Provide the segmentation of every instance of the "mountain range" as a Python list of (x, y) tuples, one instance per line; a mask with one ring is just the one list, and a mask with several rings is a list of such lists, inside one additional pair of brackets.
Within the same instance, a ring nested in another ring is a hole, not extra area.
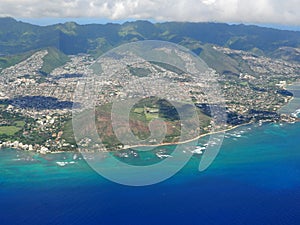
[[(51, 55), (52, 61), (65, 60), (65, 55), (72, 55), (82, 53), (88, 53), (96, 57), (111, 49), (124, 43), (141, 40), (160, 40), (167, 41), (182, 45), (188, 48), (201, 57), (209, 64), (211, 59), (217, 60), (220, 64), (226, 64), (226, 68), (237, 63), (235, 58), (227, 58), (214, 50), (211, 46), (216, 45), (233, 49), (247, 51), (257, 55), (297, 62), (300, 62), (300, 32), (296, 31), (288, 31), (249, 25), (232, 25), (220, 23), (201, 23), (179, 22), (152, 23), (148, 21), (143, 21), (127, 22), (123, 24), (96, 24), (80, 25), (74, 22), (70, 22), (46, 26), (40, 26), (18, 21), (12, 18), (7, 17), (5, 18), (0, 18), (0, 67), (4, 68), (13, 64), (25, 58), (30, 52), (45, 48), (56, 49), (52, 51), (57, 58), (53, 60)], [(225, 70), (223, 65), (221, 65), (219, 71)], [(44, 71), (49, 73), (51, 66)], [(54, 65), (60, 65), (56, 61)], [(59, 49), (59, 53), (55, 52)]]

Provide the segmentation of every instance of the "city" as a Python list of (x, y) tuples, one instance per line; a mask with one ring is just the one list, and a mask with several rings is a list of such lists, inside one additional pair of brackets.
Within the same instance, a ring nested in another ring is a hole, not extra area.
[[(5, 118), (1, 118), (1, 127), (13, 130), (11, 136), (0, 132), (4, 139), (0, 145), (2, 147), (10, 147), (43, 153), (76, 150), (76, 144), (73, 137), (69, 137), (72, 130), (70, 123), (74, 101), (74, 93), (79, 80), (86, 82), (83, 77), (90, 77), (94, 83), (98, 93), (95, 97), (97, 106), (110, 104), (114, 99), (122, 99), (138, 97), (141, 93), (146, 95), (161, 96), (171, 101), (184, 101), (187, 94), (205, 115), (211, 116), (207, 109), (209, 105), (226, 104), (227, 123), (215, 129), (223, 130), (239, 125), (253, 122), (276, 121), (294, 122), (298, 120), (290, 115), (280, 115), (277, 111), (292, 99), (292, 94), (285, 90), (287, 86), (300, 78), (300, 65), (295, 63), (258, 56), (252, 53), (216, 46), (212, 46), (215, 50), (227, 55), (239, 55), (253, 72), (243, 71), (239, 74), (219, 74), (213, 69), (208, 69), (201, 77), (160, 64), (155, 64), (138, 59), (129, 58), (124, 60), (133, 66), (124, 68), (117, 59), (106, 57), (99, 59), (103, 70), (100, 76), (94, 74), (91, 67), (96, 61), (92, 56), (85, 54), (70, 56), (70, 61), (64, 65), (55, 69), (47, 76), (41, 75), (40, 70), (43, 65), (43, 58), (48, 54), (47, 50), (38, 51), (24, 61), (1, 71), (1, 111), (7, 114)], [(133, 80), (148, 77), (147, 83), (149, 90), (136, 89), (139, 85), (129, 85)], [(75, 99), (82, 104), (90, 104), (91, 88), (85, 88), (86, 93)], [(202, 125), (200, 134), (209, 133), (212, 127), (210, 123), (206, 121)], [(170, 91), (169, 84), (175, 81), (184, 92), (176, 90)], [(20, 120), (27, 122), (19, 126), (14, 126)], [(181, 55), (183, 60), (189, 61), (188, 56)], [(163, 79), (167, 82), (157, 83), (158, 79)], [(219, 90), (209, 91), (217, 85)], [(40, 136), (40, 141), (36, 142), (35, 136)], [(214, 98), (222, 94), (223, 98)], [(188, 136), (187, 140), (196, 136)], [(14, 118), (20, 116), (19, 120)], [(116, 142), (114, 146), (119, 146)], [(120, 147), (110, 149), (115, 150)], [(68, 134), (67, 138), (64, 132)]]

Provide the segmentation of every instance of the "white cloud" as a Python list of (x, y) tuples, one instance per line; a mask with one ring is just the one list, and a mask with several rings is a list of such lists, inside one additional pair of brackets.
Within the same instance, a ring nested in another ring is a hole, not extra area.
[(207, 5), (211, 5), (215, 3), (217, 1), (215, 0), (202, 0), (203, 3)]
[(31, 0), (1, 0), (0, 5), (0, 16), (10, 16), (20, 18), (45, 18), (54, 17), (61, 18), (68, 17), (73, 18), (82, 17), (105, 18), (113, 20), (136, 19), (149, 19), (175, 21), (207, 21), (230, 22), (263, 23), (271, 23), (295, 25), (300, 25), (300, 7), (299, 0), (242, 0), (144, 0), (53, 0), (49, 1)]

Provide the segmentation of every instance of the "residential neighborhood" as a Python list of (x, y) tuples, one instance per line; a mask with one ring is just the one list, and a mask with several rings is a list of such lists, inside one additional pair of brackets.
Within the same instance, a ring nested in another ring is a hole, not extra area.
[[(76, 143), (65, 136), (66, 124), (71, 122), (72, 110), (79, 112), (89, 106), (104, 106), (118, 100), (122, 100), (155, 96), (176, 102), (192, 102), (208, 115), (212, 116), (208, 109), (210, 105), (217, 105), (225, 107), (228, 118), (227, 124), (221, 129), (253, 121), (265, 120), (270, 121), (283, 120), (291, 122), (297, 120), (289, 115), (280, 115), (276, 112), (292, 99), (292, 94), (285, 90), (286, 86), (300, 78), (300, 64), (279, 60), (275, 60), (243, 51), (214, 46), (215, 50), (226, 55), (239, 55), (250, 69), (239, 74), (219, 74), (213, 69), (205, 65), (204, 72), (197, 71), (195, 64), (188, 54), (178, 53), (178, 56), (186, 66), (175, 70), (176, 65), (166, 66), (162, 64), (147, 61), (131, 54), (124, 54), (120, 63), (119, 57), (101, 57), (97, 60), (87, 54), (82, 54), (70, 56), (70, 60), (64, 65), (54, 69), (50, 74), (46, 75), (40, 73), (43, 64), (43, 59), (48, 54), (47, 50), (38, 51), (26, 60), (8, 68), (2, 70), (0, 78), (1, 87), (0, 91), (1, 111), (6, 113), (4, 117), (0, 118), (2, 129), (10, 127), (17, 138), (11, 138), (0, 131), (3, 138), (0, 147), (14, 147), (44, 153), (53, 151), (70, 150), (76, 149)], [(32, 138), (37, 135), (41, 137), (40, 142), (33, 143)], [(21, 126), (14, 125), (19, 122), (14, 117), (27, 122)], [(201, 129), (205, 132), (209, 132), (212, 124)], [(73, 129), (69, 128), (68, 132)]]

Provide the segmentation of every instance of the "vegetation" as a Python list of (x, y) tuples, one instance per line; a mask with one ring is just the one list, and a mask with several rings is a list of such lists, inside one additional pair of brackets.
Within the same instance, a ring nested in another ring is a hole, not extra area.
[[(144, 99), (139, 102), (131, 109), (129, 119), (129, 125), (132, 133), (140, 139), (145, 140), (150, 137), (149, 123), (154, 119), (160, 118), (164, 120), (166, 125), (167, 131), (166, 136), (163, 142), (166, 143), (174, 142), (178, 141), (182, 131), (181, 126), (181, 121), (176, 110), (167, 101), (158, 99), (154, 97)], [(117, 148), (122, 145), (115, 135), (115, 131), (112, 126), (111, 116), (112, 104), (107, 104), (96, 107), (96, 127), (101, 141), (107, 148), (112, 150)], [(62, 138), (66, 140), (69, 143), (76, 145), (72, 125), (72, 120), (68, 120), (64, 125)], [(202, 133), (206, 132), (202, 129), (210, 124), (210, 117), (205, 115), (199, 110), (197, 110), (199, 120)], [(182, 107), (186, 109), (186, 113), (192, 113), (191, 109), (183, 104)], [(186, 135), (187, 139), (196, 138), (192, 135)], [(125, 125), (119, 124), (118, 128), (122, 129)], [(154, 144), (149, 142), (145, 142), (145, 144)], [(117, 113), (123, 113), (121, 110)], [(86, 123), (85, 126), (90, 127)], [(84, 112), (82, 114), (84, 117)]]
[(0, 124), (0, 136), (2, 140), (4, 140), (12, 136), (18, 135), (17, 134), (25, 127), (27, 120), (23, 118), (20, 114), (16, 113), (12, 113), (12, 114), (5, 111), (1, 111), (4, 109), (5, 105), (4, 103), (0, 104), (0, 120), (2, 124), (1, 126)]
[(92, 53), (99, 55), (111, 48), (127, 42), (141, 40), (160, 40), (169, 41), (183, 45), (193, 50), (196, 54), (200, 54), (202, 50), (198, 45), (200, 43), (208, 43), (240, 50), (253, 51), (253, 52), (270, 56), (286, 58), (290, 52), (294, 52), (292, 59), (299, 62), (299, 55), (295, 49), (300, 46), (300, 32), (285, 31), (255, 26), (237, 25), (232, 25), (217, 23), (188, 23), (170, 22), (155, 24), (145, 21), (128, 22), (123, 24), (113, 24), (99, 25), (95, 24), (87, 25), (80, 25), (71, 22), (43, 27), (17, 21), (11, 18), (0, 18), (0, 31), (1, 29), (0, 44), (1, 54), (10, 55), (43, 48), (52, 47), (57, 48), (65, 54)]
[(128, 66), (128, 68), (130, 72), (133, 76), (142, 77), (146, 77), (152, 72), (148, 69), (144, 68), (140, 68), (136, 67)]
[(59, 51), (55, 48), (48, 48), (48, 54), (44, 57), (44, 61), (43, 66), (41, 69), (41, 72), (45, 74), (48, 74), (52, 72), (52, 70), (56, 68), (65, 64), (70, 59), (66, 55)]
[[(132, 133), (136, 136), (140, 138), (141, 140), (145, 140), (150, 137), (149, 123), (154, 119), (160, 118), (164, 120), (167, 129), (165, 139), (162, 141), (166, 143), (172, 142), (176, 142), (182, 134), (181, 132), (184, 132), (181, 127), (181, 119), (178, 114), (177, 110), (167, 101), (158, 99), (154, 97), (144, 99), (139, 102), (131, 109), (129, 119), (129, 125)], [(108, 104), (97, 107), (96, 112), (96, 125), (98, 132), (103, 144), (110, 149), (118, 147), (121, 144), (115, 135), (115, 131), (112, 126), (111, 115), (111, 104)], [(204, 132), (203, 128), (208, 126), (210, 123), (210, 117), (203, 114), (200, 110), (196, 110), (199, 120), (201, 129), (200, 130)], [(188, 108), (186, 104), (182, 103), (182, 107), (181, 111), (184, 110), (187, 115), (193, 113), (194, 116), (194, 111), (189, 106)], [(119, 123), (118, 128), (120, 128), (119, 132), (125, 132), (124, 135), (126, 135), (127, 130), (122, 130), (125, 126)], [(194, 134), (183, 134), (188, 139), (195, 138)], [(68, 129), (70, 129), (69, 125), (65, 126), (65, 130), (64, 133), (68, 134)], [(149, 142), (145, 142), (145, 144), (152, 144)], [(192, 116), (188, 117), (190, 118), (194, 117), (191, 115)], [(193, 122), (192, 120), (187, 122)], [(124, 113), (120, 111), (119, 113)]]
[(66, 140), (67, 142), (71, 144), (76, 145), (76, 141), (74, 135), (72, 123), (72, 120), (71, 119), (67, 121), (64, 124), (63, 129), (63, 133), (62, 138)]
[(16, 126), (0, 126), (0, 135), (4, 135), (11, 136), (15, 135), (17, 132), (21, 130), (22, 129)]
[(183, 71), (180, 69), (172, 65), (161, 62), (157, 62), (151, 61), (151, 63), (167, 70), (175, 73), (179, 75), (181, 75), (185, 73), (185, 71)]
[(20, 53), (22, 54), (9, 55), (0, 57), (0, 73), (1, 71), (1, 70), (14, 65), (22, 61), (31, 56), (34, 52), (35, 51), (29, 51), (31, 52)]
[[(248, 51), (247, 56), (254, 54), (259, 55), (265, 55), (299, 62), (300, 32), (282, 31), (251, 26), (208, 23), (169, 23), (153, 24), (145, 21), (129, 22), (124, 24), (88, 25), (81, 26), (75, 23), (70, 23), (41, 27), (19, 22), (10, 18), (0, 18), (0, 46), (1, 52), (0, 67), (4, 68), (19, 62), (28, 57), (37, 49), (47, 49), (49, 54), (45, 55), (43, 66), (40, 71), (41, 76), (37, 76), (36, 82), (40, 83), (45, 81), (48, 75), (53, 69), (66, 63), (69, 59), (67, 54), (89, 53), (97, 57), (112, 48), (131, 41), (154, 39), (169, 41), (180, 44), (187, 47), (197, 54), (212, 68), (221, 74), (221, 82), (226, 84), (227, 91), (231, 106), (234, 112), (229, 112), (228, 124), (235, 125), (247, 122), (254, 119), (279, 119), (278, 115), (270, 113), (278, 103), (284, 104), (285, 100), (282, 96), (291, 96), (291, 93), (279, 90), (277, 86), (282, 80), (287, 80), (285, 75), (273, 77), (271, 73), (262, 80), (255, 76), (255, 66), (248, 64), (240, 52), (224, 50), (225, 54), (217, 50), (215, 45)], [(12, 111), (6, 110), (7, 106), (4, 102), (0, 107), (0, 141), (15, 140), (28, 144), (48, 144), (45, 146), (58, 146), (58, 142), (64, 147), (77, 144), (73, 135), (72, 120), (66, 121), (66, 117), (61, 117), (53, 123), (47, 122), (46, 118), (31, 119)], [(195, 138), (198, 132), (189, 131), (185, 130), (178, 112), (183, 112), (191, 119), (195, 113), (194, 109), (181, 101), (176, 108), (170, 102), (155, 98), (147, 98), (136, 104), (130, 112), (129, 122), (131, 131), (141, 139), (145, 140), (150, 137), (149, 123), (153, 120), (160, 118), (164, 120), (167, 131), (163, 142), (176, 142), (183, 132), (187, 133), (185, 140)], [(96, 126), (103, 143), (110, 148), (119, 148), (121, 144), (115, 135), (111, 119), (111, 104), (106, 104), (96, 108)], [(18, 98), (26, 101), (26, 105), (36, 109), (46, 109), (51, 102), (51, 106), (71, 108), (71, 102), (59, 102), (49, 97), (30, 96)], [(164, 69), (174, 72), (178, 75), (170, 78), (181, 82), (192, 82), (191, 78), (183, 71), (173, 65), (180, 66), (175, 59), (172, 65), (158, 62), (151, 62), (160, 72)], [(203, 133), (207, 132), (211, 121), (209, 107), (201, 104), (196, 111), (200, 124), (199, 131)], [(250, 96), (259, 98), (261, 102), (250, 101), (249, 111), (244, 114), (236, 113), (238, 105), (244, 106), (243, 100), (248, 100)], [(127, 66), (133, 76), (146, 77), (152, 72), (148, 69), (131, 66)], [(262, 92), (273, 92), (273, 99), (266, 101)], [(35, 99), (46, 104), (39, 104), (40, 108), (34, 107)], [(122, 129), (125, 125), (119, 123), (118, 127)], [(156, 142), (147, 140), (146, 144), (151, 144)], [(121, 130), (122, 134), (126, 135), (127, 130)], [(270, 66), (268, 62), (262, 67)], [(190, 124), (195, 121), (187, 119)], [(254, 78), (247, 76), (252, 73)], [(166, 55), (162, 54), (160, 60)], [(264, 106), (263, 111), (259, 108)]]

